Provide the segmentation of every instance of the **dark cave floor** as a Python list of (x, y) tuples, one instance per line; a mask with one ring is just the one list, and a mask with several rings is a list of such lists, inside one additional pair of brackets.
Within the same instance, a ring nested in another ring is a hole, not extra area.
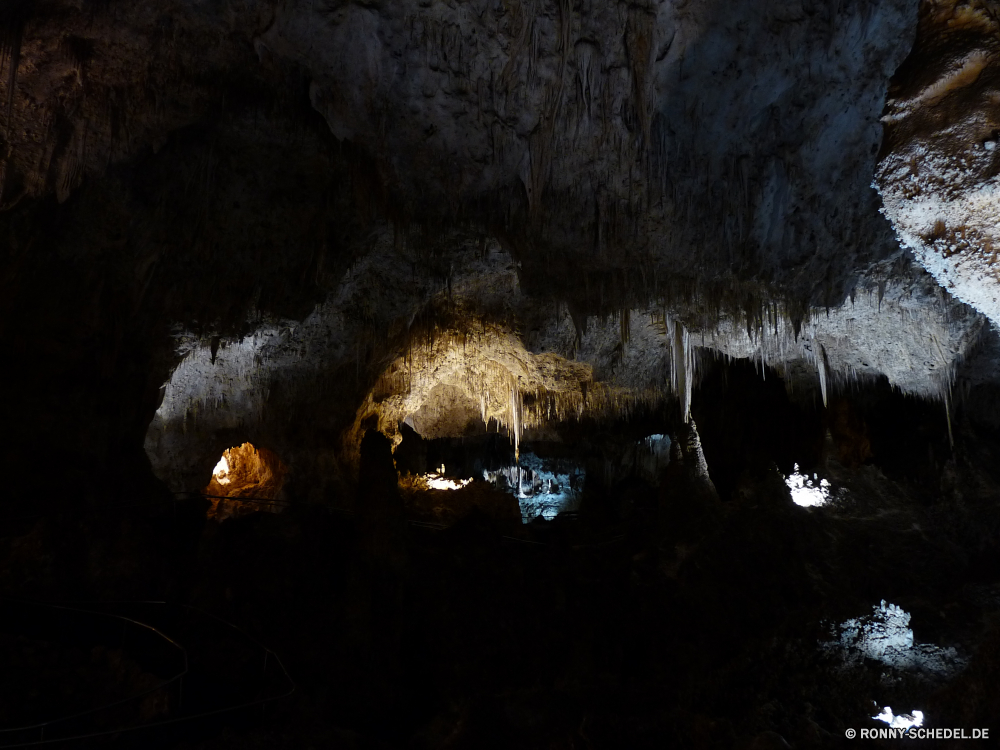
[[(824, 450), (824, 472), (839, 492), (830, 506), (808, 509), (793, 505), (776, 461), (759, 463), (751, 451), (726, 461), (709, 400), (696, 403), (707, 458), (719, 468), (719, 499), (677, 473), (657, 488), (637, 480), (587, 494), (578, 515), (521, 527), (474, 510), (443, 531), (409, 523), (384, 441), (367, 447), (382, 456), (362, 458), (362, 483), (354, 516), (324, 506), (295, 504), (281, 514), (255, 513), (218, 523), (205, 518), (206, 502), (194, 499), (97, 513), (63, 499), (44, 518), (8, 526), (0, 550), (0, 591), (43, 601), (163, 600), (192, 605), (240, 626), (279, 655), (298, 688), (293, 696), (254, 710), (171, 730), (92, 740), (97, 745), (192, 748), (645, 748), (840, 747), (847, 728), (877, 727), (875, 700), (900, 712), (921, 709), (932, 726), (988, 727), (1000, 713), (1000, 557), (995, 541), (1000, 524), (992, 466), (1000, 439), (958, 414), (956, 451), (918, 445), (921, 419), (940, 420), (937, 410), (910, 410), (912, 425), (900, 419), (890, 398), (846, 395), (877, 457), (849, 469), (848, 428), (834, 425)], [(907, 671), (870, 658), (847, 664), (839, 651), (820, 648), (834, 624), (869, 614), (883, 599), (906, 610), (917, 643), (953, 648), (969, 665), (955, 677)], [(239, 690), (246, 666), (225, 639), (205, 645), (199, 658), (220, 665), (216, 691)], [(4, 672), (5, 684), (15, 684), (38, 667), (27, 657)], [(727, 427), (735, 432), (761, 422), (748, 405), (741, 416), (731, 410)], [(168, 500), (152, 479), (133, 499)], [(52, 676), (35, 679), (56, 688), (61, 657), (47, 657)], [(910, 452), (909, 465), (884, 446), (894, 443)], [(895, 419), (898, 433), (881, 435)]]

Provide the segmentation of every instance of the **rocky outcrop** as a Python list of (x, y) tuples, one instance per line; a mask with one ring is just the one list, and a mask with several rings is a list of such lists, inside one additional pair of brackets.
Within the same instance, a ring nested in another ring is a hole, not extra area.
[[(316, 499), (354, 462), (363, 431), (375, 427), (398, 441), (402, 423), (426, 438), (464, 437), (496, 429), (508, 434), (515, 447), (525, 431), (546, 430), (587, 417), (616, 419), (643, 408), (678, 403), (684, 412), (701, 370), (718, 358), (746, 358), (777, 371), (792, 391), (814, 394), (821, 405), (833, 391), (885, 377), (905, 393), (946, 402), (956, 373), (981, 337), (983, 317), (948, 298), (921, 269), (910, 264), (881, 269), (883, 281), (871, 280), (841, 306), (815, 310), (798, 331), (779, 314), (749, 326), (730, 317), (713, 320), (691, 305), (624, 311), (614, 316), (574, 316), (568, 308), (529, 296), (520, 283), (515, 261), (492, 242), (482, 251), (474, 240), (455, 238), (444, 279), (415, 251), (396, 248), (388, 234), (305, 321), (269, 320), (243, 338), (200, 339), (188, 333), (177, 338), (183, 358), (166, 385), (163, 400), (147, 432), (145, 448), (157, 475), (177, 492), (203, 485), (221, 450), (248, 439), (277, 451)], [(345, 442), (328, 438), (344, 432)]]
[[(369, 416), (390, 434), (406, 418), (429, 435), (455, 435), (490, 418), (514, 433), (549, 420), (675, 398), (686, 415), (701, 356), (757, 358), (810, 390), (882, 375), (907, 392), (939, 398), (982, 328), (982, 319), (944, 295), (902, 256), (870, 187), (887, 82), (909, 50), (918, 19), (915, 0), (843, 3), (837, 12), (813, 2), (717, 3), (645, 2), (626, 6), (534, 0), (497, 3), (265, 2), (140, 6), (67, 2), (16, 4), (0, 18), (8, 64), (3, 198), (14, 248), (44, 247), (63, 259), (55, 278), (42, 259), (12, 265), (13, 307), (61, 287), (79, 314), (81, 350), (112, 372), (127, 351), (143, 405), (118, 419), (109, 405), (123, 384), (80, 387), (95, 396), (87, 430), (146, 437), (155, 472), (177, 490), (203, 486), (222, 450), (249, 440), (279, 452), (303, 477), (337, 474), (345, 428), (358, 439)], [(55, 320), (11, 327), (22, 342), (54, 339)], [(115, 269), (113, 290), (92, 298), (73, 285), (97, 286), (104, 267)], [(457, 342), (490, 330), (472, 358)], [(53, 374), (72, 358), (69, 347), (51, 355)], [(157, 391), (175, 366), (156, 419)], [(18, 216), (47, 231), (34, 237)], [(433, 363), (453, 359), (450, 375)], [(118, 332), (94, 345), (108, 327)]]
[[(848, 1), (835, 12), (818, 3), (777, 0), (751, 5), (643, 1), (625, 6), (543, 0), (496, 3), (266, 2), (142, 6), (68, 1), (43, 5), (22, 1), (1, 20), (15, 72), (0, 91), (10, 101), (5, 140), (3, 204), (54, 193), (63, 202), (83, 180), (161, 147), (173, 132), (197, 122), (251, 114), (245, 126), (255, 132), (260, 114), (297, 106), (298, 87), (308, 84), (310, 100), (336, 138), (369, 155), (361, 176), (389, 213), (403, 225), (442, 226), (463, 220), (503, 238), (524, 263), (530, 286), (599, 307), (694, 285), (736, 308), (749, 297), (778, 293), (784, 302), (839, 304), (860, 268), (895, 251), (868, 184), (880, 138), (879, 122), (887, 79), (903, 59), (913, 36), (917, 0)], [(201, 180), (218, 187), (209, 156)]]
[[(377, 174), (397, 214), (408, 220), (444, 222), (458, 218), (484, 223), (511, 243), (536, 289), (548, 289), (595, 304), (648, 292), (696, 282), (735, 305), (741, 297), (731, 289), (753, 281), (813, 302), (840, 303), (859, 267), (893, 252), (892, 238), (878, 215), (869, 180), (880, 139), (879, 120), (887, 80), (907, 53), (915, 22), (916, 1), (848, 2), (835, 11), (817, 3), (769, 2), (743, 6), (717, 3), (644, 2), (618, 6), (537, 0), (494, 3), (481, 0), (471, 3), (292, 3), (276, 11), (272, 25), (254, 41), (260, 54), (295, 60), (311, 73), (310, 97), (336, 137), (361, 145), (377, 157)], [(622, 278), (600, 280), (599, 275), (615, 269)]]
[(997, 62), (1000, 15), (995, 3), (927, 0), (922, 4), (917, 40), (908, 60), (894, 76), (883, 120), (886, 135), (875, 181), (884, 199), (885, 213), (892, 221), (902, 241), (943, 288), (989, 317), (996, 325), (1000, 320), (1000, 280), (996, 267), (997, 224), (1000, 217), (1000, 121), (995, 110), (1000, 99), (1000, 66)]

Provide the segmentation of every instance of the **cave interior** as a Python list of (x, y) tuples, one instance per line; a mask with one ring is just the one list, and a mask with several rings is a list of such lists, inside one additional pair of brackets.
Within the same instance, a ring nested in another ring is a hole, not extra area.
[[(3, 0), (0, 5), (0, 332), (4, 350), (0, 517), (0, 747), (533, 749), (670, 748), (770, 749), (909, 746), (901, 733), (956, 727), (986, 747), (1000, 732), (1000, 2), (990, 0), (260, 0)], [(967, 747), (969, 740), (939, 732), (920, 747)]]

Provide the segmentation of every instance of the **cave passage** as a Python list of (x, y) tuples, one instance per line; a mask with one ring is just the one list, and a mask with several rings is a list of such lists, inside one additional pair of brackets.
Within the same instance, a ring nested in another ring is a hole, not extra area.
[(845, 730), (957, 727), (1000, 729), (1000, 0), (448, 0), (0, 1), (0, 379), (5, 398), (0, 436), (0, 601), (35, 601), (54, 608), (85, 599), (178, 639), (197, 674), (163, 705), (143, 704), (154, 677), (129, 629), (101, 626), (100, 639), (64, 644), (64, 619), (0, 615), (0, 731), (45, 718), (49, 700), (68, 713), (138, 695), (127, 721), (154, 722), (251, 699), (271, 702), (173, 733), (150, 729), (143, 750), (647, 750), (832, 750), (850, 745)]
[(280, 506), (266, 501), (276, 500), (280, 495), (288, 468), (273, 451), (263, 448), (257, 448), (248, 442), (225, 450), (214, 468), (209, 482), (202, 492), (212, 502), (207, 514), (210, 518), (221, 520), (256, 510), (266, 510), (276, 513)]

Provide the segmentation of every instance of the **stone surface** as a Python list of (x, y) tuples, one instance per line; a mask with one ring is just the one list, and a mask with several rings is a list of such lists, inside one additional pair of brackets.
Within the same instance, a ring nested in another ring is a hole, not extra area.
[[(998, 464), (1000, 342), (985, 304), (940, 282), (917, 212), (898, 169), (927, 145), (926, 194), (954, 189), (947, 220), (989, 223), (989, 197), (975, 200), (992, 168), (992, 75), (991, 4), (905, 0), (593, 2), (587, 0), (126, 2), (42, 0), (0, 5), (0, 50), (19, 59), (0, 83), (3, 186), (0, 207), (0, 336), (5, 352), (0, 591), (42, 600), (191, 601), (240, 624), (286, 659), (300, 689), (256, 725), (177, 736), (182, 747), (753, 747), (833, 747), (883, 705), (920, 709), (932, 720), (980, 726), (997, 716)], [(210, 520), (206, 502), (168, 493), (205, 487), (223, 450), (249, 442), (286, 462), (285, 513)], [(397, 477), (394, 461), (462, 483), (488, 459), (522, 481), (508, 436), (519, 437), (534, 485), (577, 473), (572, 515), (519, 520), (516, 498), (472, 484), (451, 492)], [(825, 625), (859, 618), (884, 599), (905, 608), (918, 650), (893, 664), (829, 657)], [(797, 471), (830, 485), (829, 503), (808, 509), (794, 505), (785, 481)], [(212, 664), (236, 681), (227, 646), (211, 644)], [(913, 660), (949, 667), (917, 678)]]
[[(694, 355), (687, 378), (697, 383), (699, 361), (705, 367), (718, 357), (750, 359), (778, 370), (790, 388), (819, 396), (883, 377), (905, 393), (946, 402), (953, 379), (983, 332), (983, 317), (952, 300), (912, 263), (881, 269), (887, 281), (870, 281), (841, 306), (814, 310), (798, 332), (779, 313), (756, 329), (727, 316), (713, 323), (692, 306), (626, 311), (616, 316), (573, 316), (566, 307), (537, 300), (523, 291), (514, 259), (491, 243), (484, 256), (475, 242), (456, 237), (445, 281), (412, 250), (399, 249), (385, 236), (306, 320), (261, 322), (253, 333), (238, 340), (220, 337), (214, 355), (212, 341), (178, 334), (179, 351), (184, 357), (166, 385), (163, 400), (146, 436), (146, 449), (157, 475), (178, 492), (202, 485), (222, 449), (245, 440), (266, 441), (316, 493), (330, 480), (322, 477), (351, 456), (369, 420), (398, 443), (398, 427), (405, 422), (427, 439), (483, 434), (491, 424), (518, 441), (525, 430), (542, 429), (585, 417), (609, 416), (680, 399), (675, 334), (687, 319), (693, 327), (685, 332)], [(361, 384), (359, 346), (367, 346), (365, 318), (387, 332), (373, 387), (355, 406), (331, 397), (344, 391), (344, 377)], [(346, 430), (345, 454), (310, 435)], [(307, 426), (279, 405), (296, 404)], [(408, 289), (382, 300), (385, 288)]]
[(1000, 214), (1000, 164), (994, 151), (1000, 128), (996, 105), (1000, 102), (996, 59), (1000, 21), (995, 4), (984, 2), (960, 3), (945, 0), (923, 3), (916, 43), (909, 59), (894, 76), (884, 116), (886, 138), (875, 181), (883, 197), (885, 215), (891, 219), (902, 241), (941, 286), (997, 323), (1000, 319), (995, 245)]
[[(622, 271), (626, 289), (608, 285), (607, 295), (623, 296), (632, 285), (655, 287), (653, 274), (704, 284), (708, 292), (731, 297), (727, 284), (757, 282), (815, 302), (840, 303), (859, 267), (893, 252), (892, 241), (868, 184), (880, 138), (879, 122), (887, 79), (904, 58), (914, 31), (916, 1), (846, 2), (836, 13), (819, 3), (776, 2), (728, 6), (718, 3), (647, 2), (614, 6), (594, 2), (330, 3), (305, 0), (281, 7), (266, 31), (254, 40), (259, 52), (295, 60), (312, 75), (311, 98), (336, 137), (360, 144), (377, 156), (378, 176), (401, 216), (425, 218), (467, 217), (500, 231), (530, 266), (536, 286), (554, 285), (564, 294), (593, 302), (595, 295), (566, 282), (588, 272)], [(649, 278), (634, 278), (640, 267)]]

